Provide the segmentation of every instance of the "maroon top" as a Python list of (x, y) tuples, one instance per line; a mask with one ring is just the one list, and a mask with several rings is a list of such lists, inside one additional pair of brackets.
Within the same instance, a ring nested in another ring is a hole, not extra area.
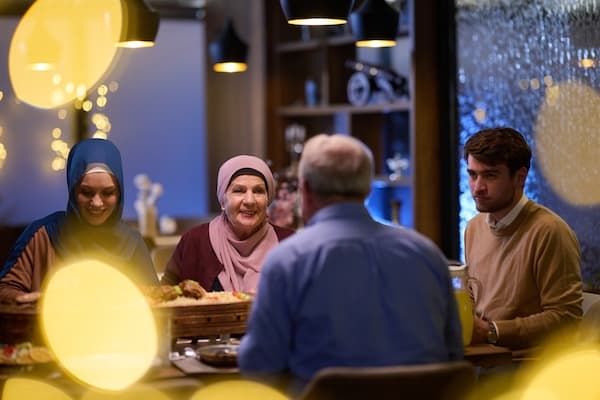
[[(219, 290), (223, 290), (217, 278), (219, 274), (224, 268), (223, 264), (219, 261), (210, 243), (209, 234), (209, 223), (205, 223), (192, 228), (183, 234), (177, 246), (166, 267), (165, 272), (161, 280), (161, 284), (170, 285), (174, 285), (185, 279), (191, 279), (197, 281), (204, 288), (210, 291)], [(293, 234), (294, 230), (273, 225), (277, 237), (280, 241)]]

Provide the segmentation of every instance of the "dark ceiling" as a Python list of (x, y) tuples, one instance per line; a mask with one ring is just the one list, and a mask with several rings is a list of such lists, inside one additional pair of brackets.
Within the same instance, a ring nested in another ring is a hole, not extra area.
[[(150, 6), (160, 14), (161, 18), (181, 18), (202, 19), (204, 15), (205, 0), (146, 0)], [(18, 16), (23, 14), (35, 0), (0, 0), (0, 15), (5, 15)]]

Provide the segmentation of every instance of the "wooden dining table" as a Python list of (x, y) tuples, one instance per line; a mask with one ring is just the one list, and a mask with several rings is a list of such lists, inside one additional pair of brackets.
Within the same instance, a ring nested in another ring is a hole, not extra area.
[(485, 343), (479, 344), (469, 345), (464, 348), (464, 356), (465, 360), (469, 361), (475, 366), (487, 368), (510, 364), (513, 362), (513, 353), (510, 348)]

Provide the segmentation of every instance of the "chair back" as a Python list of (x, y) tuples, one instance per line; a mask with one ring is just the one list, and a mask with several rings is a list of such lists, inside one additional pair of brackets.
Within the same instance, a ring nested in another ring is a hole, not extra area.
[(379, 367), (331, 367), (321, 370), (313, 377), (300, 396), (300, 400), (325, 400), (342, 399), (346, 400), (371, 399), (383, 400), (390, 399), (437, 399), (450, 400), (465, 398), (475, 382), (475, 372), (472, 364), (466, 361), (449, 362), (418, 365)]
[(155, 268), (155, 270), (159, 278), (160, 279), (164, 273), (168, 262), (170, 259), (177, 245), (161, 245), (153, 248), (150, 252), (151, 258)]

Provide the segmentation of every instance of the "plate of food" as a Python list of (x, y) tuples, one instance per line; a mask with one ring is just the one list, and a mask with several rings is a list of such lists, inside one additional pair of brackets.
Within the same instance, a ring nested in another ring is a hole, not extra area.
[(23, 365), (44, 364), (53, 361), (53, 358), (51, 353), (46, 347), (33, 345), (30, 341), (17, 344), (6, 344), (0, 345), (0, 364), (5, 365)]
[(207, 292), (198, 282), (191, 280), (185, 280), (176, 285), (161, 285), (150, 288), (147, 294), (155, 310), (169, 326), (169, 332), (172, 338), (187, 338), (219, 336), (225, 334), (245, 334), (246, 324), (253, 296), (246, 293), (235, 291)]
[(198, 358), (203, 362), (210, 365), (221, 367), (237, 367), (237, 357), (239, 345), (233, 344), (218, 344), (216, 345), (211, 345), (203, 346), (197, 349)]
[(197, 282), (189, 279), (183, 281), (176, 285), (161, 285), (148, 288), (147, 295), (151, 302), (156, 307), (176, 307), (206, 305), (214, 305), (244, 302), (248, 302), (252, 300), (252, 295), (243, 292), (235, 291), (228, 291), (208, 292)]

